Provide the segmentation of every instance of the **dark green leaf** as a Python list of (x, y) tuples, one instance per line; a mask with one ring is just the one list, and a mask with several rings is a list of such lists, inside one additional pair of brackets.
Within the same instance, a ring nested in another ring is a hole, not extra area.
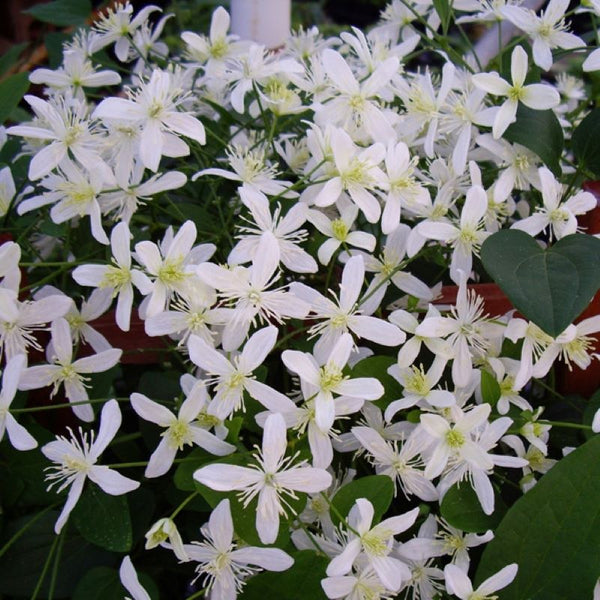
[(0, 124), (4, 123), (14, 109), (22, 99), (29, 87), (28, 73), (18, 73), (7, 78), (0, 83)]
[(22, 42), (24, 43), (17, 44), (13, 46), (0, 57), (0, 76), (4, 75), (8, 70), (16, 64), (20, 56), (24, 49), (28, 46), (28, 42)]
[(441, 21), (443, 31), (445, 36), (448, 29), (449, 24), (452, 13), (452, 11), (448, 0), (433, 0), (433, 4), (436, 11)]
[(89, 484), (83, 493), (71, 515), (74, 524), (85, 539), (103, 548), (116, 552), (128, 552), (132, 545), (132, 527), (128, 504), (125, 496), (114, 496), (107, 494), (94, 484)]
[(62, 65), (63, 57), (64, 44), (72, 39), (71, 35), (60, 32), (48, 32), (44, 38), (44, 43), (48, 52), (48, 57), (49, 67), (52, 69), (56, 69)]
[(486, 547), (477, 572), (476, 582), (480, 582), (513, 561), (520, 567), (517, 576), (512, 584), (501, 592), (501, 600), (577, 600), (592, 597), (592, 592), (600, 572), (600, 499), (600, 480), (596, 468), (600, 461), (600, 436), (596, 436), (557, 463), (538, 483), (511, 507), (495, 532), (495, 537)]
[(483, 401), (493, 406), (495, 406), (501, 395), (501, 389), (495, 377), (485, 370), (481, 370), (481, 389)]
[(557, 176), (561, 175), (560, 158), (564, 145), (564, 140), (562, 128), (556, 116), (552, 110), (533, 110), (519, 103), (517, 114), (517, 120), (507, 128), (503, 137), (510, 142), (521, 144), (539, 156), (549, 169)]
[(321, 580), (326, 577), (326, 568), (329, 560), (324, 556), (310, 550), (304, 550), (290, 554), (294, 559), (294, 563), (290, 569), (282, 572), (265, 572), (257, 575), (249, 580), (239, 600), (264, 600), (268, 598), (275, 598), (279, 600), (325, 600), (326, 598), (321, 586)]
[(195, 488), (195, 484), (193, 478), (193, 473), (205, 464), (214, 460), (214, 456), (199, 448), (196, 448), (189, 453), (186, 457), (186, 461), (179, 464), (175, 472), (174, 479), (174, 484), (179, 490), (188, 491), (193, 491)]
[(600, 138), (600, 108), (596, 108), (585, 117), (574, 131), (572, 137), (572, 144), (577, 164), (583, 166), (594, 173), (596, 176), (600, 177), (600, 146), (598, 142)]
[(473, 489), (468, 482), (462, 482), (451, 487), (445, 495), (440, 506), (441, 515), (450, 525), (463, 531), (475, 533), (483, 533), (490, 529), (494, 530), (498, 525), (506, 512), (507, 507), (499, 496), (495, 495), (495, 509), (491, 516), (485, 514)]
[(38, 20), (55, 25), (62, 26), (81, 25), (85, 24), (86, 20), (90, 15), (92, 9), (91, 0), (56, 0), (45, 4), (39, 4), (24, 12), (28, 13)]
[(123, 600), (124, 593), (124, 589), (120, 581), (118, 570), (105, 567), (97, 567), (86, 573), (78, 584), (73, 595), (73, 600)]
[(548, 249), (543, 250), (532, 237), (520, 230), (503, 230), (492, 235), (482, 244), (481, 259), (486, 270), (508, 297), (516, 309), (550, 335), (556, 337), (586, 308), (600, 286), (600, 239), (584, 234), (575, 234), (564, 237)]
[[(5, 597), (30, 598), (52, 545), (56, 538), (53, 528), (58, 516), (58, 511), (50, 511), (33, 524), (10, 548), (0, 561), (0, 593)], [(70, 598), (75, 588), (84, 575), (95, 566), (114, 564), (114, 555), (94, 546), (75, 534), (73, 529), (67, 524), (66, 538), (62, 548), (61, 558), (54, 591), (54, 598)], [(32, 519), (36, 515), (28, 515), (11, 522), (3, 533), (2, 545)], [(47, 598), (50, 577), (47, 577), (41, 589), (40, 598)]]
[[(373, 504), (374, 510), (374, 515), (373, 524), (378, 523), (383, 515), (389, 507), (393, 498), (394, 492), (394, 486), (392, 480), (388, 477), (384, 475), (373, 475), (357, 479), (345, 485), (337, 491), (332, 500), (332, 505), (342, 517), (346, 518), (351, 508), (359, 498), (365, 498)], [(337, 526), (340, 522), (340, 518), (333, 509), (330, 513), (333, 521)]]

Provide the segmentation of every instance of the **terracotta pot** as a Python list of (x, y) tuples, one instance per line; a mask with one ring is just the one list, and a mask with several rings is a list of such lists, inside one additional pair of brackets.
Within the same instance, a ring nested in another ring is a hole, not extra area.
[(168, 347), (163, 337), (150, 337), (145, 333), (144, 322), (136, 315), (131, 316), (130, 331), (124, 332), (117, 325), (115, 319), (115, 311), (111, 310), (89, 324), (104, 336), (112, 346), (123, 350), (123, 355), (121, 359), (121, 364), (149, 364), (158, 363), (165, 359), (165, 353), (159, 349)]

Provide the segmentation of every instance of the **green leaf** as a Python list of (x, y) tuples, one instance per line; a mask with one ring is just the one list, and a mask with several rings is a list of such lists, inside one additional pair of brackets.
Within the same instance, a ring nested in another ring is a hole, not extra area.
[[(0, 559), (0, 594), (4, 598), (30, 598), (51, 548), (56, 539), (53, 528), (58, 516), (58, 511), (50, 511), (34, 522)], [(88, 571), (96, 566), (114, 564), (114, 555), (91, 544), (75, 534), (74, 529), (66, 524), (66, 537), (62, 548), (60, 566), (58, 570), (54, 594), (54, 598), (71, 598), (75, 587)], [(12, 519), (3, 532), (0, 546), (4, 544), (36, 515), (31, 514), (17, 519)], [(50, 577), (46, 577), (38, 597), (47, 599)]]
[(43, 22), (61, 26), (84, 25), (92, 10), (91, 0), (57, 0), (44, 4), (39, 4), (24, 12)]
[(451, 7), (448, 0), (433, 0), (433, 4), (435, 9), (437, 13), (440, 18), (444, 35), (447, 33), (450, 20), (452, 13)]
[[(373, 504), (374, 510), (374, 515), (373, 524), (378, 523), (383, 515), (389, 507), (393, 498), (394, 492), (394, 486), (392, 481), (388, 476), (382, 475), (373, 475), (360, 478), (350, 482), (338, 490), (332, 500), (332, 505), (342, 517), (346, 517), (357, 499), (361, 498), (365, 498)], [(329, 512), (335, 525), (340, 524), (340, 518), (333, 509)]]
[(583, 166), (594, 173), (595, 175), (600, 177), (600, 145), (597, 143), (600, 138), (600, 108), (596, 108), (585, 117), (574, 131), (572, 137), (572, 144), (577, 166)]
[[(123, 600), (125, 589), (121, 582), (118, 570), (116, 569), (101, 566), (92, 569), (84, 575), (77, 585), (71, 600)], [(149, 594), (151, 598), (158, 598), (158, 592), (154, 583), (146, 574), (137, 572), (142, 586)]]
[(60, 32), (49, 32), (44, 37), (44, 45), (47, 47), (49, 67), (52, 69), (56, 69), (62, 65), (63, 57), (64, 44), (72, 39), (71, 35)]
[(123, 600), (124, 589), (120, 581), (118, 570), (105, 567), (97, 567), (86, 573), (76, 587), (72, 600)]
[(13, 46), (0, 57), (0, 76), (4, 75), (7, 71), (17, 63), (20, 56), (24, 49), (28, 46), (28, 42), (22, 42), (24, 43), (17, 44)]
[(27, 91), (29, 87), (28, 73), (18, 73), (7, 78), (0, 83), (0, 124), (4, 123), (11, 113), (17, 106)]
[(440, 506), (441, 516), (452, 526), (464, 531), (474, 533), (483, 533), (490, 529), (493, 530), (498, 526), (507, 510), (506, 505), (499, 496), (495, 494), (495, 511), (490, 515), (485, 515), (474, 490), (468, 482), (453, 485), (445, 495)]
[(558, 176), (561, 174), (560, 159), (564, 146), (564, 140), (562, 128), (556, 116), (552, 110), (537, 110), (531, 109), (519, 103), (516, 122), (512, 123), (506, 130), (503, 136), (507, 141), (520, 144), (524, 146), (539, 156), (553, 173)]
[(545, 251), (530, 235), (518, 230), (502, 230), (488, 237), (481, 249), (481, 260), (486, 270), (508, 297), (517, 310), (551, 336), (556, 337), (586, 308), (600, 286), (600, 239), (584, 234), (574, 234), (564, 237)]
[(501, 389), (495, 377), (485, 370), (481, 370), (481, 390), (483, 401), (493, 406), (495, 406), (501, 395)]
[(384, 408), (391, 402), (399, 398), (402, 394), (403, 389), (399, 382), (387, 373), (388, 368), (396, 363), (396, 358), (389, 356), (371, 356), (360, 361), (352, 368), (351, 373), (352, 378), (366, 377), (375, 378), (384, 386), (384, 395), (376, 401), (377, 406)]
[(196, 488), (193, 478), (193, 473), (205, 464), (214, 460), (214, 456), (200, 448), (196, 448), (186, 455), (186, 461), (179, 464), (175, 472), (174, 479), (174, 484), (179, 490), (186, 491), (194, 491)]
[(105, 493), (98, 486), (91, 484), (85, 490), (72, 513), (72, 520), (83, 537), (87, 540), (103, 548), (116, 552), (128, 552), (132, 545), (132, 527), (128, 504), (125, 496), (113, 496)]
[(303, 550), (290, 554), (294, 559), (294, 563), (290, 569), (282, 572), (264, 572), (250, 579), (244, 589), (243, 593), (239, 596), (240, 600), (264, 600), (268, 598), (276, 598), (280, 600), (325, 600), (326, 597), (321, 586), (321, 580), (325, 578), (328, 561), (326, 557), (311, 550)]
[(591, 598), (593, 589), (600, 573), (600, 504), (600, 480), (596, 468), (600, 461), (600, 436), (596, 436), (562, 459), (529, 491), (512, 506), (495, 532), (495, 538), (486, 546), (476, 576), (477, 584), (508, 564), (514, 562), (520, 567), (513, 583), (501, 592), (501, 600), (565, 600)]

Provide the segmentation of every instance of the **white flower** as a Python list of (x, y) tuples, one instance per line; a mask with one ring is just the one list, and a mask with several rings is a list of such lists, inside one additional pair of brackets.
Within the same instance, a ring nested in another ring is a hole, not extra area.
[(10, 290), (2, 288), (0, 292), (0, 355), (4, 352), (8, 360), (19, 354), (27, 354), (27, 348), (31, 346), (37, 350), (42, 351), (41, 347), (34, 336), (33, 331), (37, 329), (41, 329), (43, 325), (66, 314), (72, 306), (72, 299), (63, 295), (53, 295), (33, 301), (19, 302), (16, 298), (16, 294)]
[(189, 561), (190, 559), (184, 548), (183, 542), (180, 534), (174, 522), (171, 518), (162, 518), (155, 522), (145, 536), (146, 540), (145, 547), (146, 550), (159, 546), (171, 548), (174, 552), (179, 561)]
[(204, 577), (209, 600), (234, 600), (243, 587), (245, 578), (263, 569), (271, 571), (284, 571), (290, 568), (294, 561), (288, 554), (277, 548), (267, 548), (248, 546), (237, 548), (233, 540), (234, 532), (229, 500), (224, 498), (211, 513), (208, 523), (200, 529), (204, 538), (203, 542), (193, 542), (184, 546), (191, 559), (199, 563), (196, 569), (197, 577)]
[(517, 574), (518, 568), (517, 563), (512, 563), (482, 582), (478, 588), (474, 590), (471, 582), (466, 573), (456, 566), (451, 564), (446, 566), (444, 570), (447, 591), (452, 594), (463, 600), (483, 600), (497, 598), (497, 596), (492, 596), (493, 592), (503, 588), (510, 584)]
[(339, 338), (322, 368), (312, 355), (298, 351), (287, 350), (282, 353), (282, 362), (293, 372), (299, 375), (301, 379), (311, 386), (310, 395), (314, 397), (315, 422), (324, 433), (329, 430), (335, 420), (335, 402), (334, 395), (360, 398), (364, 400), (375, 400), (383, 395), (384, 391), (383, 387), (376, 378), (358, 378), (350, 379), (344, 376), (342, 371), (348, 360), (353, 346), (352, 337), (347, 332)]
[(426, 501), (434, 501), (438, 499), (438, 494), (432, 483), (424, 476), (422, 468), (424, 462), (418, 458), (429, 443), (414, 435), (410, 435), (407, 440), (403, 442), (399, 451), (397, 442), (389, 443), (378, 433), (370, 427), (352, 427), (352, 433), (371, 456), (376, 469), (376, 473), (386, 475), (393, 480), (395, 489), (398, 484), (406, 497), (414, 494), (419, 498)]
[(109, 240), (102, 226), (102, 217), (98, 198), (104, 188), (106, 179), (102, 169), (81, 170), (74, 162), (67, 158), (63, 158), (57, 173), (48, 175), (40, 184), (48, 190), (41, 194), (26, 199), (19, 203), (17, 212), (21, 215), (49, 204), (54, 204), (49, 212), (54, 223), (62, 223), (77, 217), (89, 216), (92, 235), (100, 244), (108, 244)]
[(250, 187), (240, 186), (239, 192), (242, 202), (250, 209), (252, 216), (252, 221), (248, 220), (248, 225), (239, 226), (239, 236), (240, 240), (232, 250), (228, 258), (228, 264), (241, 264), (254, 260), (259, 248), (262, 236), (267, 232), (272, 233), (278, 244), (281, 263), (289, 270), (299, 273), (313, 273), (318, 271), (318, 267), (315, 261), (300, 245), (308, 236), (308, 231), (299, 228), (308, 218), (308, 209), (305, 203), (298, 203), (291, 207), (285, 215), (281, 217), (281, 205), (277, 205), (272, 216), (268, 198), (261, 192)]
[(23, 426), (19, 424), (9, 411), (10, 407), (15, 395), (21, 375), (26, 365), (26, 356), (21, 354), (14, 357), (7, 362), (2, 375), (2, 388), (0, 392), (0, 439), (1, 441), (6, 430), (11, 443), (17, 450), (29, 450), (38, 446), (37, 441), (27, 431)]
[(578, 227), (577, 216), (585, 213), (595, 208), (597, 204), (596, 198), (590, 192), (580, 191), (563, 202), (563, 185), (558, 182), (550, 170), (542, 166), (539, 170), (539, 176), (541, 187), (543, 206), (537, 208), (536, 212), (531, 216), (514, 223), (511, 228), (521, 230), (533, 236), (550, 227), (550, 238), (560, 239), (570, 234), (576, 233)]
[(118, 2), (96, 21), (93, 29), (95, 34), (92, 43), (92, 51), (95, 52), (115, 42), (115, 54), (120, 61), (125, 63), (128, 59), (131, 48), (131, 37), (134, 33), (147, 19), (152, 12), (162, 10), (154, 5), (145, 6), (132, 20), (133, 7), (128, 1), (124, 3)]
[(492, 469), (494, 465), (493, 461), (479, 442), (473, 439), (473, 431), (486, 422), (492, 409), (488, 403), (476, 406), (467, 412), (460, 411), (453, 425), (441, 416), (433, 414), (421, 414), (421, 424), (424, 430), (434, 441), (433, 453), (428, 458), (425, 470), (425, 476), (432, 480), (443, 472), (449, 461), (458, 462), (466, 461), (475, 467), (484, 470)]
[(353, 531), (348, 534), (348, 541), (343, 551), (330, 562), (326, 572), (329, 577), (336, 576), (341, 576), (351, 571), (352, 565), (363, 551), (369, 564), (377, 574), (382, 583), (386, 588), (396, 592), (400, 589), (403, 583), (411, 577), (409, 569), (402, 561), (389, 556), (394, 544), (394, 536), (406, 530), (413, 525), (418, 515), (418, 507), (404, 514), (389, 518), (372, 527), (374, 508), (370, 501), (360, 497), (352, 508), (348, 517), (348, 523)]
[(102, 101), (94, 111), (93, 117), (100, 119), (112, 119), (139, 125), (142, 129), (140, 137), (139, 155), (143, 164), (153, 172), (157, 171), (164, 148), (175, 143), (181, 146), (185, 155), (189, 154), (189, 147), (174, 134), (178, 134), (193, 139), (202, 145), (206, 141), (204, 125), (190, 113), (178, 110), (178, 106), (186, 99), (183, 91), (178, 87), (173, 73), (154, 69), (149, 80), (141, 82), (138, 89), (130, 92), (130, 99), (111, 97)]
[(357, 206), (349, 202), (342, 203), (338, 201), (338, 206), (340, 214), (338, 218), (331, 220), (324, 212), (314, 209), (309, 210), (307, 218), (316, 228), (328, 238), (318, 249), (317, 254), (320, 264), (327, 265), (338, 248), (343, 244), (364, 249), (371, 252), (376, 248), (376, 238), (372, 234), (358, 230), (351, 230), (360, 210)]
[(335, 298), (336, 302), (327, 298), (314, 289), (300, 282), (294, 282), (289, 288), (296, 296), (309, 303), (316, 319), (324, 319), (309, 329), (311, 335), (320, 334), (320, 339), (315, 343), (314, 352), (317, 361), (324, 362), (341, 336), (349, 331), (362, 338), (387, 346), (396, 347), (405, 341), (405, 334), (393, 324), (381, 319), (363, 314), (357, 303), (365, 277), (365, 267), (363, 257), (359, 255), (350, 258), (345, 265), (341, 278), (339, 299)]
[(43, 68), (37, 69), (30, 74), (29, 81), (35, 84), (45, 84), (57, 90), (63, 90), (71, 87), (82, 97), (81, 91), (82, 87), (99, 87), (115, 85), (121, 83), (121, 77), (115, 71), (107, 70), (97, 72), (91, 62), (80, 49), (70, 49), (63, 52), (63, 64), (58, 70), (52, 70)]
[(364, 149), (357, 147), (348, 134), (342, 129), (332, 129), (330, 136), (330, 141), (334, 164), (328, 180), (314, 199), (314, 203), (320, 207), (329, 206), (337, 201), (343, 191), (347, 191), (350, 197), (363, 213), (369, 222), (376, 223), (381, 215), (381, 207), (377, 199), (372, 192), (376, 187), (386, 187), (386, 179), (385, 175), (378, 165), (382, 162), (385, 156), (385, 146), (380, 143), (376, 143)]
[(274, 409), (279, 412), (288, 405), (289, 399), (265, 384), (258, 381), (252, 374), (263, 362), (275, 344), (277, 337), (277, 328), (272, 325), (255, 332), (247, 341), (241, 353), (229, 360), (199, 337), (191, 336), (188, 343), (191, 360), (213, 377), (211, 379), (216, 385), (216, 392), (209, 412), (222, 419), (229, 417), (231, 413), (243, 407), (243, 395), (244, 389), (252, 397), (259, 401), (268, 409)]
[(149, 478), (158, 477), (166, 473), (172, 465), (178, 450), (182, 450), (187, 445), (197, 445), (212, 454), (220, 456), (226, 455), (235, 451), (235, 446), (221, 440), (203, 428), (193, 423), (200, 411), (203, 400), (202, 396), (198, 394), (191, 395), (182, 403), (177, 416), (164, 406), (153, 401), (140, 393), (132, 393), (131, 398), (131, 404), (135, 412), (145, 420), (155, 423), (166, 429), (161, 435), (163, 438), (151, 457), (145, 471), (145, 476)]
[(148, 277), (138, 269), (131, 269), (130, 234), (128, 224), (123, 221), (114, 227), (111, 233), (111, 249), (113, 256), (111, 265), (82, 265), (74, 269), (72, 275), (76, 282), (81, 285), (95, 287), (108, 290), (117, 298), (116, 321), (120, 329), (124, 331), (129, 331), (130, 323), (130, 318), (133, 302), (133, 288), (134, 284), (143, 294), (149, 293), (153, 287)]
[(49, 466), (50, 471), (45, 478), (51, 482), (49, 488), (60, 483), (57, 493), (70, 486), (66, 502), (55, 525), (55, 533), (60, 532), (81, 495), (85, 481), (88, 477), (109, 495), (120, 495), (128, 493), (138, 488), (140, 484), (107, 467), (95, 464), (99, 457), (113, 439), (121, 423), (121, 413), (116, 400), (110, 400), (104, 406), (101, 413), (98, 435), (94, 437), (94, 432), (84, 433), (79, 429), (79, 440), (69, 428), (70, 439), (62, 436), (42, 447), (42, 453), (57, 465)]
[(346, 61), (337, 51), (328, 48), (323, 51), (321, 57), (325, 72), (333, 85), (335, 93), (328, 102), (315, 107), (315, 122), (319, 125), (330, 124), (341, 127), (351, 132), (355, 129), (363, 130), (376, 142), (387, 143), (394, 140), (396, 135), (389, 121), (381, 109), (377, 100), (379, 92), (389, 84), (394, 74), (398, 71), (399, 63), (398, 58), (390, 57), (380, 63), (372, 74), (367, 78), (359, 83)]
[(507, 97), (507, 99), (497, 110), (493, 126), (493, 135), (496, 139), (500, 137), (511, 123), (515, 121), (518, 104), (520, 102), (532, 109), (541, 110), (550, 109), (560, 104), (560, 97), (557, 91), (549, 85), (541, 84), (523, 85), (528, 71), (528, 61), (526, 51), (520, 46), (515, 46), (511, 56), (511, 70), (512, 84), (510, 84), (494, 72), (490, 73), (480, 73), (473, 75), (472, 80), (475, 86), (493, 95)]
[(73, 360), (73, 351), (72, 340), (69, 325), (63, 317), (52, 322), (51, 328), (52, 336), (52, 364), (29, 367), (22, 376), (19, 385), (19, 389), (24, 390), (36, 389), (52, 385), (53, 389), (51, 396), (56, 393), (61, 384), (64, 384), (66, 397), (73, 405), (73, 411), (77, 417), (85, 421), (92, 421), (94, 417), (93, 409), (89, 404), (81, 403), (88, 400), (84, 374), (94, 373), (106, 371), (117, 364), (122, 354), (122, 350), (112, 348), (96, 354), (75, 360)]
[(278, 535), (280, 515), (287, 515), (283, 496), (297, 497), (295, 492), (315, 493), (324, 490), (332, 484), (332, 477), (326, 470), (305, 466), (304, 461), (293, 467), (289, 466), (295, 457), (285, 457), (287, 443), (285, 422), (281, 414), (273, 414), (268, 417), (265, 423), (262, 449), (252, 455), (257, 463), (246, 467), (224, 464), (209, 465), (198, 470), (194, 474), (195, 480), (217, 491), (226, 491), (239, 490), (246, 508), (254, 497), (259, 496), (256, 512), (256, 528), (262, 542), (266, 544), (274, 542)]
[(220, 291), (220, 296), (230, 305), (220, 310), (225, 322), (222, 345), (226, 351), (236, 350), (244, 341), (252, 324), (273, 320), (281, 324), (285, 318), (304, 319), (309, 311), (309, 305), (302, 299), (282, 288), (270, 289), (279, 277), (279, 245), (274, 235), (267, 230), (261, 237), (251, 267), (247, 268), (239, 266), (228, 269), (208, 262), (197, 266), (196, 273), (202, 281)]
[(99, 179), (108, 183), (113, 181), (112, 173), (98, 152), (99, 146), (98, 134), (94, 134), (87, 112), (88, 108), (85, 103), (74, 101), (68, 103), (63, 100), (45, 101), (35, 96), (27, 95), (24, 98), (33, 110), (37, 118), (30, 124), (13, 126), (6, 130), (8, 134), (21, 136), (30, 139), (50, 142), (36, 153), (30, 162), (28, 176), (30, 180), (36, 180), (45, 176), (72, 154), (75, 159)]
[(452, 378), (455, 384), (460, 387), (466, 387), (471, 379), (473, 368), (473, 356), (483, 356), (491, 344), (491, 339), (502, 336), (503, 326), (490, 321), (483, 316), (483, 299), (472, 291), (467, 291), (466, 275), (462, 272), (456, 303), (451, 309), (451, 316), (444, 317), (434, 316), (426, 317), (422, 323), (415, 330), (416, 335), (428, 337), (446, 337), (452, 348)]
[[(215, 246), (211, 244), (204, 244), (192, 249), (197, 233), (194, 221), (188, 220), (180, 228), (176, 235), (172, 236), (172, 230), (168, 229), (160, 246), (149, 241), (138, 242), (135, 247), (136, 256), (139, 263), (143, 265), (150, 275), (154, 277), (151, 293), (145, 306), (146, 317), (152, 317), (163, 311), (174, 292), (185, 294), (188, 288), (190, 279), (193, 277), (194, 263), (206, 260), (214, 253)], [(144, 288), (144, 294), (149, 293)]]
[(533, 40), (532, 49), (533, 58), (536, 65), (546, 71), (550, 70), (553, 64), (552, 49), (557, 48), (571, 49), (585, 47), (586, 43), (578, 36), (568, 32), (564, 20), (564, 16), (569, 4), (569, 0), (550, 0), (539, 17), (530, 9), (514, 5), (507, 5), (501, 9), (502, 15), (523, 31)]

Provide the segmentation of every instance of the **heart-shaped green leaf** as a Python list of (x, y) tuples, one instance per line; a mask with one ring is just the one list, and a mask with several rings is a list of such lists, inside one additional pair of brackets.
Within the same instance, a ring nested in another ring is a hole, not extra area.
[(485, 269), (508, 297), (516, 309), (550, 335), (556, 338), (585, 309), (600, 286), (600, 240), (590, 235), (574, 234), (564, 237), (548, 249), (544, 249), (529, 235), (519, 230), (503, 230), (492, 235), (482, 244), (481, 257)]

